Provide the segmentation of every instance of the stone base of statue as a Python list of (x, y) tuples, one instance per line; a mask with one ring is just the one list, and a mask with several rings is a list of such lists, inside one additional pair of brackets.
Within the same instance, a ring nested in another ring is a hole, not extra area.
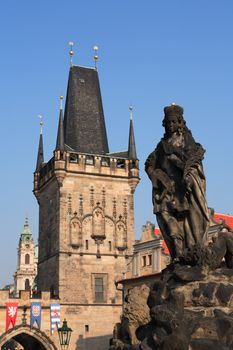
[[(212, 269), (216, 262), (212, 254), (212, 266), (206, 264), (207, 259), (210, 263), (210, 258), (209, 254), (203, 254), (203, 248), (201, 253), (193, 266), (186, 263), (187, 261), (172, 264), (163, 270), (161, 280), (155, 283), (147, 298), (148, 293), (144, 293), (144, 300), (139, 290), (135, 295), (140, 295), (141, 308), (144, 309), (144, 317), (146, 314), (146, 297), (150, 321), (145, 323), (146, 318), (134, 322), (139, 315), (138, 310), (132, 318), (134, 307), (134, 291), (131, 289), (131, 295), (126, 306), (126, 311), (122, 318), (122, 322), (115, 329), (114, 335), (111, 344), (111, 349), (148, 350), (233, 350), (233, 270), (222, 263), (219, 268)], [(127, 310), (130, 310), (131, 318), (127, 314)], [(140, 309), (137, 300), (137, 310)]]

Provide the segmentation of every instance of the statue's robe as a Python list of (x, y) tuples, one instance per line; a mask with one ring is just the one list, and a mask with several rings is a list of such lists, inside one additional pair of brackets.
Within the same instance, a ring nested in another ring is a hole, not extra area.
[[(145, 164), (145, 169), (153, 184), (152, 198), (157, 221), (172, 258), (183, 255), (185, 248), (190, 248), (197, 243), (204, 244), (207, 242), (207, 233), (209, 225), (209, 217), (205, 194), (206, 183), (202, 165), (202, 161), (204, 153), (202, 146), (194, 141), (190, 131), (187, 128), (184, 133), (174, 134), (169, 138), (164, 137), (159, 143), (154, 151), (148, 157)], [(189, 178), (190, 188), (187, 184), (187, 178)]]

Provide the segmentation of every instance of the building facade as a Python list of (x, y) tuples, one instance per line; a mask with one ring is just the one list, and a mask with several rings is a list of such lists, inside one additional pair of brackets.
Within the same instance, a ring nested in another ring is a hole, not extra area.
[(132, 262), (132, 278), (151, 274), (158, 273), (165, 268), (170, 261), (170, 256), (168, 252), (167, 248), (161, 236), (159, 228), (155, 228), (155, 225), (148, 221), (142, 228), (141, 240), (136, 240), (134, 246), (134, 252)]

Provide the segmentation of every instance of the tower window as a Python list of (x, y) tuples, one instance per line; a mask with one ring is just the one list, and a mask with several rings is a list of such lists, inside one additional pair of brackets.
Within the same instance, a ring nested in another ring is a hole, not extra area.
[(146, 265), (146, 256), (143, 256), (142, 259), (142, 267), (145, 267)]
[(104, 299), (104, 290), (103, 277), (96, 277), (95, 280), (95, 301), (103, 301)]
[(109, 167), (110, 165), (110, 159), (108, 158), (101, 158), (101, 165), (104, 166)]
[(31, 255), (27, 254), (25, 256), (25, 264), (30, 264), (30, 256)]
[(151, 266), (152, 264), (152, 255), (150, 255), (152, 254), (148, 255), (148, 265)]
[(93, 301), (97, 303), (106, 302), (107, 298), (107, 281), (108, 275), (103, 273), (104, 274), (92, 274), (92, 283)]
[(85, 247), (87, 251), (89, 247), (88, 240), (85, 241)]
[(124, 168), (125, 166), (125, 160), (123, 159), (117, 159), (117, 168)]
[(89, 332), (89, 325), (85, 325), (85, 332)]
[(78, 163), (78, 155), (74, 153), (70, 153), (70, 158), (69, 158), (71, 163)]
[(94, 157), (92, 156), (86, 156), (86, 161), (85, 161), (87, 165), (94, 165)]
[(29, 279), (26, 279), (25, 282), (25, 290), (30, 290), (30, 284)]
[(111, 241), (107, 242), (109, 243), (109, 251), (112, 251), (112, 242)]

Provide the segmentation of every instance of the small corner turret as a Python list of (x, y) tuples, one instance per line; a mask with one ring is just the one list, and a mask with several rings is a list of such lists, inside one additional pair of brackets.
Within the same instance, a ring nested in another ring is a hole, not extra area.
[(132, 191), (134, 191), (139, 181), (139, 162), (137, 157), (136, 148), (135, 138), (134, 134), (133, 121), (133, 110), (132, 103), (129, 108), (130, 112), (130, 123), (129, 132), (128, 149), (129, 169), (131, 180), (130, 179), (131, 187)]
[(39, 143), (37, 157), (36, 169), (35, 172), (38, 172), (41, 168), (44, 162), (44, 158), (43, 145), (43, 137), (42, 128), (43, 126), (42, 117), (41, 115), (37, 116), (40, 118), (40, 132)]
[(132, 112), (133, 108), (131, 104), (129, 108), (130, 112), (130, 124), (129, 133), (128, 150), (128, 158), (131, 160), (137, 160), (136, 147), (134, 134), (133, 121), (133, 116)]
[(65, 160), (66, 156), (65, 147), (64, 136), (63, 115), (63, 103), (62, 105), (63, 100), (63, 96), (60, 96), (60, 108), (59, 119), (57, 135), (56, 147), (54, 153), (54, 173), (56, 177), (58, 184), (59, 187), (62, 187), (62, 184), (65, 177)]
[(60, 151), (61, 153), (64, 152), (65, 147), (64, 140), (64, 135), (63, 118), (63, 107), (62, 103), (63, 99), (63, 96), (60, 96), (60, 108), (59, 119), (57, 135), (56, 147), (55, 151)]
[(38, 148), (37, 157), (36, 168), (34, 174), (34, 187), (33, 191), (38, 201), (38, 190), (40, 174), (40, 171), (44, 163), (44, 159), (43, 142), (42, 126), (43, 127), (42, 117), (41, 115), (37, 116), (40, 118), (40, 131), (39, 144)]

